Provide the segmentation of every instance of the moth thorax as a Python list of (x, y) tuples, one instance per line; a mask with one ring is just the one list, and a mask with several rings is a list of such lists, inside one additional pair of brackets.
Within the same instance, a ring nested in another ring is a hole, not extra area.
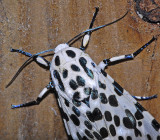
[(55, 53), (56, 53), (61, 50), (65, 48), (69, 47), (68, 44), (59, 44), (55, 49)]

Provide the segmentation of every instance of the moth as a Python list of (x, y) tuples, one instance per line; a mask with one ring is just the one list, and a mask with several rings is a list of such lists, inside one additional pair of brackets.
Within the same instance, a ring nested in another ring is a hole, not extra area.
[[(92, 27), (99, 9), (97, 7), (94, 14), (88, 30), (82, 32), (64, 44), (59, 45), (54, 49), (47, 50), (33, 55), (31, 53), (25, 52), (21, 50), (15, 49), (11, 49), (11, 52), (17, 52), (25, 55), (29, 57), (29, 58), (20, 68), (16, 74), (6, 87), (10, 86), (11, 84), (26, 65), (32, 59), (36, 62), (42, 66), (50, 69), (52, 79), (49, 83), (41, 92), (38, 96), (36, 100), (29, 102), (17, 105), (12, 105), (12, 109), (16, 108), (25, 107), (33, 105), (38, 105), (46, 94), (49, 91), (53, 89), (57, 92), (57, 98), (59, 106), (66, 130), (68, 137), (68, 139), (81, 140), (95, 139), (100, 140), (148, 140), (160, 140), (160, 125), (149, 112), (148, 112), (138, 103), (136, 99), (140, 99), (144, 100), (148, 99), (152, 99), (156, 97), (156, 95), (146, 97), (132, 96), (104, 71), (106, 67), (115, 62), (133, 59), (140, 53), (150, 44), (157, 38), (154, 37), (147, 43), (140, 48), (132, 54), (123, 55), (103, 60), (97, 65), (85, 51), (89, 42), (90, 38), (92, 32), (105, 27), (118, 21), (125, 17), (127, 13), (120, 18), (108, 24), (107, 24), (94, 28)], [(51, 62), (49, 62), (44, 58), (39, 55), (51, 51), (55, 52), (53, 58)], [(82, 37), (82, 43), (80, 48), (71, 47), (72, 42), (73, 43)]]

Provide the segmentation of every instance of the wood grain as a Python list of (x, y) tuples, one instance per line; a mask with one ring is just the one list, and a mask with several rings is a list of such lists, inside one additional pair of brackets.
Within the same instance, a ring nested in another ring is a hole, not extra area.
[[(56, 100), (54, 94), (50, 94), (39, 106), (11, 110), (11, 104), (17, 104), (26, 102), (35, 99), (43, 88), (47, 85), (50, 80), (50, 72), (41, 68), (33, 62), (24, 69), (10, 87), (6, 89), (5, 87), (12, 77), (27, 58), (25, 56), (15, 53), (10, 53), (10, 48), (22, 49), (33, 54), (48, 49), (55, 48), (58, 44), (66, 42), (77, 34), (87, 29), (90, 23), (94, 11), (94, 7), (98, 6), (100, 11), (95, 22), (94, 27), (108, 23), (122, 16), (129, 9), (129, 13), (122, 21), (93, 33), (87, 52), (97, 64), (103, 59), (119, 55), (132, 53), (151, 39), (153, 35), (160, 34), (160, 29), (158, 25), (149, 24), (140, 19), (136, 14), (134, 10), (134, 4), (132, 0), (107, 1), (101, 0), (33, 0), (0, 0), (0, 114), (0, 139), (7, 140), (30, 140), (34, 139), (45, 140), (59, 139), (63, 140), (67, 139)], [(133, 95), (146, 96), (157, 94), (160, 96), (160, 37), (158, 40), (154, 42), (141, 54), (134, 60), (125, 62), (109, 67), (106, 71), (123, 87)], [(144, 101), (140, 103), (160, 122), (160, 97), (150, 101)], [(80, 42), (79, 41), (73, 45), (79, 48)], [(52, 56), (45, 58), (51, 61)]]

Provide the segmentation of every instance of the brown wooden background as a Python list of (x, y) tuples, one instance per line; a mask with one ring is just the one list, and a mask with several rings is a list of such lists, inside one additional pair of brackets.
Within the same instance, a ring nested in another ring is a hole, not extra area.
[[(132, 0), (120, 0), (116, 1), (112, 0), (107, 1), (105, 0), (0, 0), (0, 83), (0, 139), (7, 140), (33, 140), (31, 139), (40, 140), (67, 139), (61, 118), (56, 101), (55, 96), (51, 94), (38, 106), (19, 109), (11, 110), (11, 104), (18, 104), (35, 99), (43, 88), (47, 85), (50, 80), (50, 72), (41, 68), (33, 62), (23, 70), (16, 80), (9, 88), (5, 89), (5, 86), (27, 58), (22, 55), (10, 52), (10, 48), (22, 49), (31, 53), (34, 54), (38, 52), (56, 47), (58, 44), (66, 42), (78, 33), (87, 29), (89, 25), (96, 6), (100, 8), (94, 27), (108, 23), (122, 16), (130, 8), (130, 12), (122, 21), (93, 33), (89, 46), (87, 51), (96, 63), (98, 63), (105, 58), (125, 54), (131, 53), (150, 40), (152, 36), (160, 33), (160, 29), (158, 25), (153, 25), (143, 21), (137, 16), (134, 10), (134, 6)], [(160, 89), (160, 37), (154, 43), (134, 60), (125, 62), (109, 67), (106, 71), (121, 85), (132, 94), (137, 95), (146, 96), (155, 94), (159, 94), (159, 98), (154, 100), (141, 102), (146, 109), (160, 122)], [(80, 44), (79, 40), (78, 43), (74, 44), (77, 48)], [(46, 59), (51, 60), (52, 56)]]

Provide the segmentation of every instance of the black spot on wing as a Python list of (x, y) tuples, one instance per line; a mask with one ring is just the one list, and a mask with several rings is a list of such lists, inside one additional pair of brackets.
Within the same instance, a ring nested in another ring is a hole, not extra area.
[(90, 130), (92, 129), (92, 124), (88, 121), (85, 120), (84, 123), (86, 127)]
[(147, 133), (147, 138), (148, 140), (152, 140), (151, 136), (148, 134)]
[(108, 96), (109, 104), (114, 107), (118, 107), (118, 102), (115, 95), (111, 95), (109, 97)]
[(141, 112), (146, 111), (145, 108), (144, 108), (137, 102), (135, 105), (137, 109)]
[(120, 96), (123, 95), (123, 90), (124, 90), (115, 80), (113, 84), (115, 92)]
[(68, 70), (64, 69), (62, 74), (63, 76), (63, 78), (67, 78), (68, 74)]
[(136, 120), (132, 113), (127, 109), (125, 109), (126, 116), (127, 116), (132, 124), (133, 128), (136, 128)]
[(92, 113), (93, 117), (94, 115), (94, 120), (97, 121), (102, 119), (102, 115), (101, 111), (97, 108), (95, 108)]
[(80, 122), (77, 116), (73, 114), (70, 116), (70, 117), (73, 123), (77, 126), (81, 125), (80, 124)]
[(86, 67), (87, 61), (84, 57), (80, 57), (79, 62), (82, 67), (88, 76), (93, 79), (94, 77), (92, 70), (90, 70), (90, 69)]
[(80, 134), (79, 133), (78, 131), (77, 133), (76, 133), (79, 140), (83, 140)]
[(73, 99), (75, 100), (79, 100), (80, 98), (80, 93), (79, 92), (75, 92), (73, 95)]
[(83, 136), (82, 140), (90, 140), (85, 136)]
[(101, 101), (101, 103), (105, 104), (109, 101), (108, 100), (105, 94), (104, 93), (100, 93), (99, 96), (99, 97)]
[(60, 106), (60, 111), (63, 119), (65, 119), (68, 123), (69, 119), (67, 115)]
[(105, 84), (100, 82), (101, 81), (98, 81), (99, 87), (103, 89), (106, 89), (106, 85)]
[(72, 103), (77, 107), (81, 106), (81, 102), (74, 99), (72, 99)]
[(135, 127), (135, 132), (134, 130), (135, 134), (136, 137), (140, 136), (141, 138), (142, 135), (140, 131), (136, 128)]
[(101, 73), (106, 77), (107, 77), (107, 73), (103, 70), (101, 68)]
[(85, 133), (88, 137), (93, 139), (95, 137), (86, 129), (85, 128)]
[(78, 72), (80, 71), (80, 68), (74, 64), (72, 64), (71, 67), (72, 70)]
[(118, 140), (124, 140), (124, 139), (121, 135), (120, 137), (119, 135)]
[(138, 121), (138, 125), (139, 127), (142, 126), (142, 122), (140, 121)]
[(160, 129), (160, 125), (154, 118), (152, 121), (152, 125), (155, 130), (158, 131)]
[(106, 121), (112, 121), (112, 116), (110, 112), (109, 111), (105, 111), (105, 113), (104, 113)]
[(118, 127), (119, 125), (120, 127), (120, 120), (119, 116), (115, 115), (114, 118), (115, 125)]
[(113, 124), (112, 123), (109, 127), (110, 132), (113, 137), (116, 135), (116, 130)]
[(93, 134), (97, 139), (98, 140), (102, 140), (102, 138), (98, 133), (94, 131)]
[(59, 85), (58, 85), (60, 89), (60, 90), (65, 91), (65, 89), (63, 83), (57, 70), (54, 70), (53, 73), (54, 77), (58, 80)]
[(86, 95), (90, 95), (92, 90), (89, 86), (88, 88), (84, 88), (84, 92)]
[(92, 66), (95, 67), (95, 63), (93, 62), (91, 62)]
[(89, 97), (85, 98), (81, 101), (84, 103), (89, 107), (90, 107), (89, 102)]
[(58, 66), (60, 65), (60, 61), (59, 56), (56, 56), (55, 59), (55, 65)]
[(102, 127), (100, 130), (100, 135), (101, 133), (102, 138), (104, 138), (108, 137), (108, 132), (106, 128)]
[(85, 86), (85, 81), (81, 76), (77, 76), (76, 79), (79, 86)]
[(144, 117), (142, 113), (137, 109), (136, 113), (135, 114), (136, 119), (139, 120), (143, 119)]
[(98, 98), (98, 91), (94, 89), (91, 91), (91, 98), (94, 100)]
[(133, 127), (132, 123), (128, 117), (124, 117), (123, 119), (123, 123), (125, 127), (129, 129), (133, 129)]
[(72, 79), (71, 79), (69, 83), (70, 87), (74, 90), (76, 90), (78, 87), (77, 83)]
[(86, 114), (88, 118), (91, 122), (94, 122), (94, 118), (93, 114), (89, 111), (87, 111)]
[(127, 136), (127, 140), (132, 140), (132, 137), (131, 136)]
[(79, 117), (80, 115), (80, 111), (74, 106), (73, 105), (72, 109), (75, 114)]
[(64, 98), (65, 102), (64, 102), (67, 107), (69, 107), (69, 101), (65, 99)]
[(74, 58), (76, 56), (75, 52), (71, 50), (67, 50), (66, 53), (69, 57)]

